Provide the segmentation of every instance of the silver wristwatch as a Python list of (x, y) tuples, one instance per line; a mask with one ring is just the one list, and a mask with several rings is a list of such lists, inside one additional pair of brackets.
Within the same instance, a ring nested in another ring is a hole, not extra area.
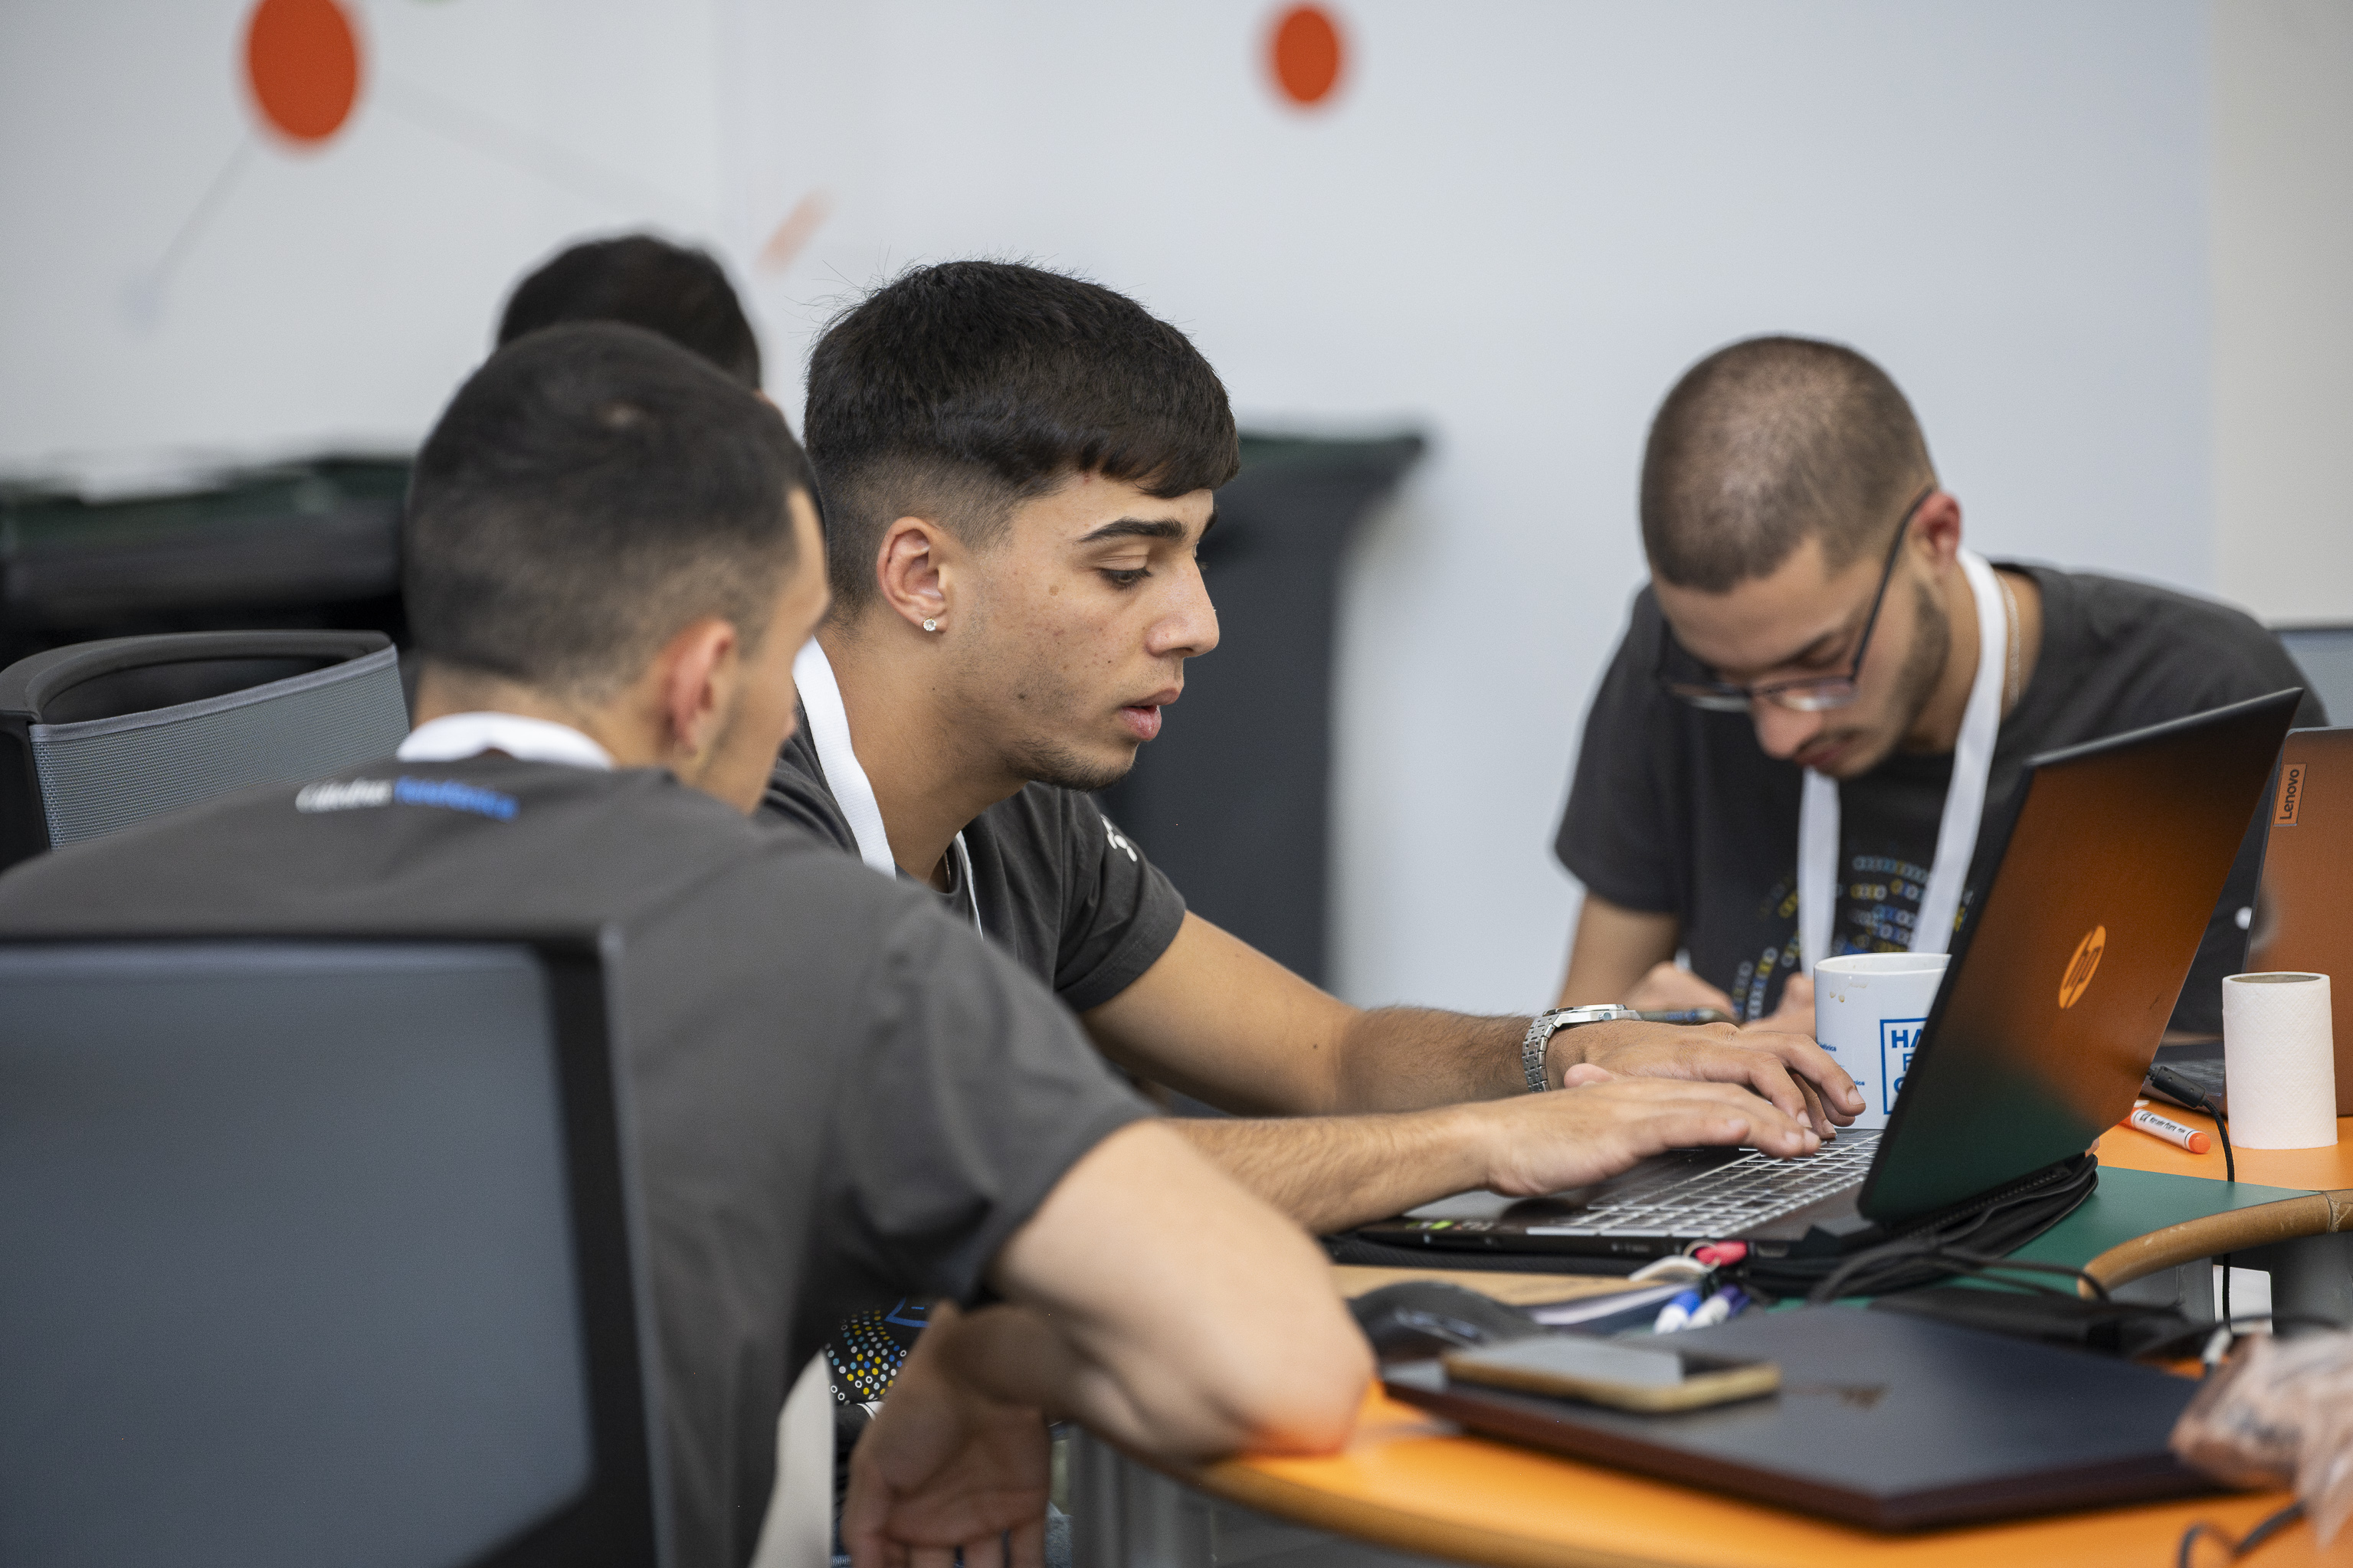
[(1524, 1073), (1529, 1090), (1541, 1093), (1548, 1089), (1546, 1067), (1550, 1037), (1562, 1029), (1600, 1022), (1640, 1018), (1638, 1011), (1616, 1005), (1594, 1005), (1555, 1009), (1535, 1016), (1523, 1040), (1521, 1052)]

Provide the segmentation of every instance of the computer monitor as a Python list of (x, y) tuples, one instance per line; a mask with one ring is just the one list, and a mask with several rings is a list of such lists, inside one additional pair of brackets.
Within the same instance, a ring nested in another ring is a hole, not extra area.
[(632, 1275), (625, 1163), (600, 970), (588, 943), (209, 942), (0, 942), (0, 1559), (16, 1568), (65, 1564), (368, 1565), (382, 1568), (659, 1562), (659, 1501)]

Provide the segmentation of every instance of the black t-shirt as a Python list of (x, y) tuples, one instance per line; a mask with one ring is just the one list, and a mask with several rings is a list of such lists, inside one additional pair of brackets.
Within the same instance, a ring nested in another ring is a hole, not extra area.
[(407, 935), (604, 932), (617, 952), (616, 1038), (627, 1071), (655, 1311), (673, 1519), (671, 1560), (686, 1568), (733, 1568), (750, 1559), (774, 1485), (776, 1423), (790, 1381), (844, 1313), (917, 1295), (972, 1300), (996, 1251), (1082, 1153), (1149, 1108), (1114, 1080), (1061, 1007), (1026, 973), (920, 897), (793, 829), (754, 824), (656, 769), (607, 773), (487, 755), (449, 764), (381, 763), (340, 776), (455, 784), (454, 789), (343, 793), (349, 808), (298, 810), (293, 788), (258, 791), (36, 859), (0, 878), (0, 933), (21, 935), (207, 934)]
[[(1184, 900), (1173, 885), (1084, 794), (1033, 782), (987, 810), (964, 830), (982, 929), (1077, 1013), (1107, 1002), (1138, 979), (1173, 942), (1185, 915)], [(857, 841), (828, 785), (805, 717), (773, 768), (763, 812), (796, 825), (856, 855)], [(969, 923), (971, 905), (959, 878), (942, 897), (949, 912)]]
[[(1630, 626), (1590, 707), (1555, 853), (1590, 892), (1630, 910), (1675, 914), (1694, 973), (1728, 994), (1746, 1019), (1769, 1014), (1798, 962), (1796, 851), (1803, 770), (1763, 754), (1747, 715), (1704, 712), (1667, 696), (1652, 679), (1665, 624), (1648, 586), (1635, 597)], [(2245, 615), (2219, 604), (2121, 579), (2003, 563), (2036, 581), (2043, 602), (2042, 642), (2031, 680), (2000, 731), (1987, 793), (1987, 821), (1998, 821), (2029, 756), (2298, 685), (2306, 681), (2275, 637)], [(1895, 753), (1866, 775), (1841, 783), (1840, 887), (1831, 935), (1834, 952), (1906, 948), (1936, 845), (1952, 756)], [(2239, 911), (2252, 904), (2261, 837), (2252, 834), (2212, 919), (2172, 1019), (2176, 1028), (2219, 1030), (2221, 977), (2239, 967), (2245, 946)], [(1962, 900), (1965, 912), (1994, 868), (1983, 840)], [(2318, 700), (2307, 694), (2296, 722), (2326, 723)]]

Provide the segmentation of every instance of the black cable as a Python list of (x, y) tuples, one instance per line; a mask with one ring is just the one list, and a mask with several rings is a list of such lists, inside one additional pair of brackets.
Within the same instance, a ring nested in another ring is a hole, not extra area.
[[(2235, 1185), (2235, 1159), (2221, 1104), (2209, 1092), (2168, 1067), (2152, 1067), (2147, 1077), (2168, 1095), (2212, 1116), (2226, 1161), (2226, 1182)], [(2219, 1260), (2221, 1268), (2219, 1318), (2224, 1325), (2232, 1321), (2231, 1299), (2232, 1254), (2223, 1254)]]
[[(1986, 1274), (2007, 1270), (2059, 1274), (2088, 1284), (2098, 1300), (2107, 1301), (2111, 1295), (2104, 1283), (2083, 1268), (2058, 1263), (1996, 1257), (1968, 1251), (1937, 1239), (1924, 1238), (1892, 1244), (1856, 1256), (1831, 1272), (1808, 1293), (1809, 1303), (1819, 1305), (1850, 1292), (1859, 1279), (1867, 1281), (1882, 1272), (1897, 1276), (1924, 1265), (1944, 1266), (1944, 1272)], [(2062, 1294), (2029, 1281), (2002, 1281), (2022, 1289)], [(1873, 1293), (1867, 1282), (1859, 1293)]]
[[(2226, 1182), (2235, 1185), (2235, 1166), (2232, 1147), (2227, 1130), (2227, 1121), (2219, 1103), (2214, 1102), (2210, 1096), (2200, 1095), (2200, 1106), (2212, 1116), (2226, 1160)], [(2226, 1326), (2232, 1321), (2231, 1296), (2232, 1260), (2234, 1255), (2226, 1253), (2221, 1257), (2219, 1314), (2221, 1322)]]
[(2193, 1523), (2183, 1533), (2177, 1554), (2177, 1568), (2190, 1568), (2192, 1552), (2197, 1541), (2203, 1535), (2211, 1535), (2224, 1544), (2231, 1559), (2234, 1561), (2251, 1552), (2281, 1531), (2295, 1523), (2304, 1516), (2304, 1505), (2299, 1501), (2280, 1510), (2259, 1521), (2242, 1537), (2234, 1539), (2220, 1527), (2205, 1521)]

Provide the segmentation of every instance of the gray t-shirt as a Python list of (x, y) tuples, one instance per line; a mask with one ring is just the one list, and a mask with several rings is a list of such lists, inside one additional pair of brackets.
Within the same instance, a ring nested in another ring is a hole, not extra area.
[[(1770, 1014), (1798, 961), (1796, 859), (1802, 770), (1763, 754), (1748, 715), (1704, 712), (1667, 696), (1652, 679), (1665, 626), (1651, 588), (1635, 597), (1629, 628), (1592, 701), (1555, 853), (1590, 891), (1625, 909), (1677, 915), (1694, 973), (1730, 994), (1744, 1019)], [(2031, 756), (2306, 683), (2277, 638), (2240, 611), (2129, 580), (2002, 563), (2032, 577), (2042, 593), (2044, 631), (2033, 677), (1999, 731), (1987, 795), (1987, 822), (1999, 822)], [(1937, 837), (1952, 756), (1895, 753), (1862, 777), (1843, 781), (1834, 952), (1907, 948)], [(2245, 945), (2238, 912), (2252, 903), (2262, 848), (2261, 832), (2250, 832), (2172, 1017), (2176, 1028), (2219, 1031), (2221, 977), (2240, 966)], [(1983, 838), (1963, 897), (1965, 912), (1994, 868)], [(2295, 719), (2300, 727), (2327, 723), (2317, 698), (2307, 696)]]
[[(1083, 793), (1033, 782), (986, 811), (964, 830), (982, 929), (1077, 1013), (1107, 1002), (1140, 977), (1173, 942), (1184, 920), (1185, 903), (1174, 886)], [(859, 846), (828, 785), (805, 717), (774, 766), (762, 814), (797, 825), (856, 856)], [(948, 910), (969, 923), (966, 889), (958, 882), (944, 895)]]
[(793, 829), (756, 825), (656, 769), (608, 773), (486, 756), (452, 763), (380, 763), (338, 776), (444, 786), (343, 794), (350, 809), (298, 811), (293, 788), (257, 791), (30, 861), (0, 879), (0, 935), (267, 934), (396, 936), (605, 933), (617, 946), (617, 1041), (626, 1066), (655, 1308), (672, 1506), (672, 1560), (682, 1568), (732, 1568), (749, 1560), (772, 1489), (776, 1420), (791, 1378), (844, 1314), (915, 1294), (971, 1300), (994, 1254), (1082, 1154), (1149, 1108), (1115, 1081), (1063, 1010), (1034, 980), (918, 895)]

